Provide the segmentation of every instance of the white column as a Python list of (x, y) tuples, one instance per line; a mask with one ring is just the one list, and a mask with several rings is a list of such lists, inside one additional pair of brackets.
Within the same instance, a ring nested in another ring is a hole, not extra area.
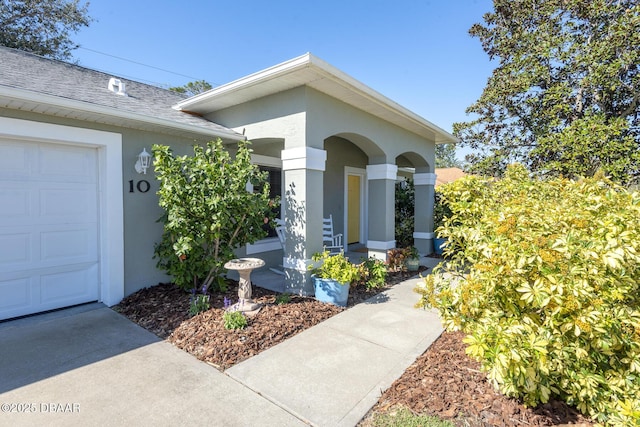
[(433, 252), (433, 237), (434, 239), (433, 227), (434, 188), (436, 180), (436, 173), (416, 173), (413, 178), (415, 188), (414, 235), (414, 245), (421, 254), (429, 254)]
[(314, 253), (322, 250), (323, 178), (326, 161), (326, 150), (309, 147), (297, 147), (283, 150), (281, 156), (285, 187), (285, 191), (282, 197), (286, 236), (283, 263), (285, 270), (285, 291), (293, 294), (306, 295), (313, 295), (313, 289), (307, 267), (311, 262), (311, 257)]
[(369, 256), (384, 260), (387, 260), (387, 251), (395, 247), (396, 243), (395, 238), (395, 183), (397, 176), (397, 166), (394, 164), (367, 165), (368, 194), (368, 213), (369, 217), (368, 226), (368, 240), (367, 244)]

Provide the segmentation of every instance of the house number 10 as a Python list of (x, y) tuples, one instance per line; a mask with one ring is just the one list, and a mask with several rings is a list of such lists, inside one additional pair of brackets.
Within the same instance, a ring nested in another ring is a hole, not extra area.
[[(135, 184), (135, 188), (138, 192), (145, 193), (149, 191), (150, 189), (150, 184), (148, 181), (144, 180), (140, 180)], [(129, 190), (130, 194), (135, 192), (134, 187), (134, 180), (129, 180)]]

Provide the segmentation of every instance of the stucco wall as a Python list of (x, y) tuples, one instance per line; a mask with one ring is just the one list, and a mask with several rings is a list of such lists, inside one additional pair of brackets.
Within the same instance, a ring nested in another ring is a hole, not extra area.
[(436, 145), (422, 137), (374, 116), (311, 88), (300, 87), (295, 89), (274, 94), (243, 104), (214, 112), (205, 116), (210, 120), (240, 132), (244, 132), (248, 139), (275, 138), (283, 138), (285, 149), (303, 145), (324, 149), (324, 141), (331, 136), (341, 136), (351, 141), (367, 154), (370, 164), (381, 163), (395, 164), (396, 157), (409, 153), (415, 153), (430, 164), (431, 172)]
[(325, 142), (325, 149), (327, 152), (327, 163), (324, 175), (324, 217), (333, 216), (334, 228), (334, 233), (344, 233), (345, 229), (344, 220), (345, 206), (344, 208), (345, 170), (346, 166), (357, 168), (365, 169), (367, 164), (368, 159), (364, 152), (349, 141), (338, 137), (330, 137)]
[(435, 144), (426, 140), (422, 137), (342, 102), (336, 100), (327, 95), (312, 89), (307, 89), (307, 138), (313, 141), (335, 135), (344, 136), (362, 149), (369, 157), (369, 164), (384, 163), (395, 164), (396, 157), (408, 152), (417, 153), (427, 161), (434, 158)]

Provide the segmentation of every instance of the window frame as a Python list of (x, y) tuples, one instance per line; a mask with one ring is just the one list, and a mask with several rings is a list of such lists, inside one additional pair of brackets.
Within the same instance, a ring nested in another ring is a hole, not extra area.
[[(260, 240), (252, 244), (246, 244), (246, 254), (249, 255), (278, 250), (282, 250), (282, 246), (277, 236), (273, 237), (268, 237)], [(251, 154), (251, 162), (256, 165), (276, 168), (280, 169), (282, 174), (282, 161), (280, 158), (262, 155)], [(284, 186), (284, 179), (282, 179), (280, 193), (282, 202), (282, 197)], [(247, 182), (247, 191), (253, 192), (253, 185)], [(284, 214), (282, 203), (280, 204), (280, 217), (282, 218)]]

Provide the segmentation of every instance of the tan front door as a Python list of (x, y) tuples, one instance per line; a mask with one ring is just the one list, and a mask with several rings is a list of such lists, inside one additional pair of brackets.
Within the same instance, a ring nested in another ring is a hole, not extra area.
[(358, 175), (348, 175), (348, 203), (347, 207), (348, 213), (348, 230), (347, 243), (358, 243), (360, 240), (360, 219), (361, 215), (360, 210), (360, 202), (361, 196), (360, 192), (361, 184), (361, 177)]

